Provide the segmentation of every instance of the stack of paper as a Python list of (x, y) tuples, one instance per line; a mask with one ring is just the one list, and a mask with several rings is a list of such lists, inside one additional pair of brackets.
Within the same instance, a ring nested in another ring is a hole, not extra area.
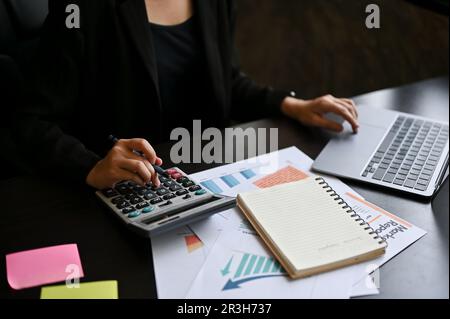
[[(369, 275), (377, 268), (427, 233), (426, 232), (368, 202), (346, 185), (337, 179), (326, 176), (326, 180), (334, 190), (350, 204), (364, 220), (368, 222), (389, 244), (385, 255), (372, 261), (298, 280), (290, 280), (280, 265), (268, 251), (256, 233), (237, 209), (232, 209), (205, 220), (152, 239), (152, 246), (155, 274), (159, 298), (338, 298), (346, 298), (380, 293)], [(292, 147), (284, 150), (191, 175), (197, 182), (214, 192), (234, 196), (241, 192), (268, 187), (305, 178), (314, 175), (310, 169), (313, 161), (307, 156), (296, 148)]]

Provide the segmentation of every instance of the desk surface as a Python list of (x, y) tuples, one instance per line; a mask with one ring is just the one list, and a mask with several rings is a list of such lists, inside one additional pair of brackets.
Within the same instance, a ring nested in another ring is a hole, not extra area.
[[(85, 276), (84, 281), (92, 281), (113, 279), (119, 281), (119, 297), (124, 298), (155, 298), (156, 294), (150, 242), (131, 233), (102, 207), (91, 191), (81, 186), (67, 185), (53, 181), (46, 181), (30, 177), (21, 177), (0, 182), (1, 219), (0, 226), (0, 298), (39, 298), (40, 287), (14, 292), (6, 283), (5, 254), (18, 251), (66, 243), (78, 243)], [(373, 191), (370, 186), (347, 182), (370, 201), (428, 231), (426, 236), (382, 267), (381, 272), (381, 294), (370, 298), (449, 298), (449, 266), (448, 229), (449, 199), (448, 183), (440, 199), (432, 204), (420, 202), (378, 189)], [(354, 98), (358, 102), (381, 108), (389, 108), (439, 119), (449, 119), (448, 76), (397, 88), (372, 93)], [(279, 127), (279, 149), (294, 145), (313, 158), (317, 156), (330, 137), (328, 133), (300, 126), (286, 118), (256, 121), (242, 127)], [(191, 173), (211, 167), (207, 165), (179, 165), (186, 172)], [(170, 145), (160, 145), (157, 149), (159, 155), (168, 162)]]

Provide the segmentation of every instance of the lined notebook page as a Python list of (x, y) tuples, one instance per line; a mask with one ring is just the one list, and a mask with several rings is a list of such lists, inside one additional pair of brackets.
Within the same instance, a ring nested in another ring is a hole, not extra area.
[(380, 245), (359, 223), (354, 220), (332, 196), (312, 177), (301, 181), (277, 186), (270, 188), (247, 193), (239, 194), (239, 200), (244, 204), (246, 209), (259, 224), (277, 247), (297, 271), (320, 266), (350, 258), (379, 249)]

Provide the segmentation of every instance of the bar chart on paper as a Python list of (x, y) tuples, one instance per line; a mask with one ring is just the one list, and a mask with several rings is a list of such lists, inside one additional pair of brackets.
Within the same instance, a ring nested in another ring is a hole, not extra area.
[(248, 169), (239, 170), (239, 171), (225, 175), (216, 178), (205, 180), (200, 182), (201, 185), (209, 190), (214, 193), (220, 194), (227, 190), (235, 188), (240, 185), (247, 182), (257, 176), (255, 169), (248, 168)]
[(262, 256), (246, 253), (239, 253), (237, 252), (231, 256), (220, 272), (222, 276), (228, 279), (222, 289), (222, 291), (240, 288), (245, 284), (250, 284), (255, 281), (271, 277), (284, 276), (288, 275), (278, 262), (274, 258), (266, 256)]

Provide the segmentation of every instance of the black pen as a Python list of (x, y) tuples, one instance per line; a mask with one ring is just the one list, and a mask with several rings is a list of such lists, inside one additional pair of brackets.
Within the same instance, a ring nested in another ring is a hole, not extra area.
[[(157, 173), (161, 175), (165, 175), (165, 170), (159, 166), (152, 164), (151, 164), (154, 169)], [(113, 135), (109, 135), (108, 139), (113, 145), (117, 143), (120, 140), (117, 138)], [(146, 157), (145, 156), (142, 152), (137, 150), (133, 150), (134, 153), (142, 157)]]

